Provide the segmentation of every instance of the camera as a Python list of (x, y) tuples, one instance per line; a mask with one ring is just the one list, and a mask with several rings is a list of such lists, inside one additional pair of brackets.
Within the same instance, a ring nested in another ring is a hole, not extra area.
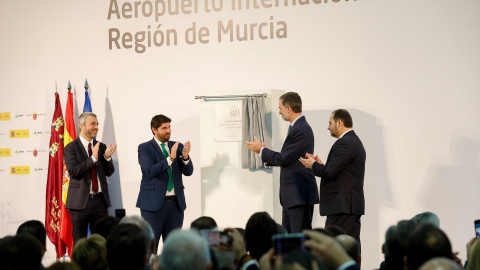
[(229, 233), (224, 231), (210, 230), (200, 230), (200, 233), (203, 238), (207, 241), (210, 246), (229, 247), (231, 247), (233, 242), (233, 238), (228, 234)]
[(480, 238), (480, 219), (474, 221), (476, 236), (476, 238)]
[(274, 248), (277, 255), (285, 254), (293, 250), (298, 249), (303, 250), (307, 250), (307, 249), (303, 244), (303, 242), (308, 238), (302, 233), (296, 233), (292, 234), (277, 234), (272, 236), (272, 243)]

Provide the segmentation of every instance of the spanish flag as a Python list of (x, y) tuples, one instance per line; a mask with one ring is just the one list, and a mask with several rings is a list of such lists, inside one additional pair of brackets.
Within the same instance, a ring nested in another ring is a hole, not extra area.
[[(61, 210), (62, 212), (60, 226), (60, 230), (61, 238), (66, 245), (68, 249), (68, 254), (70, 258), (73, 247), (72, 227), (71, 218), (69, 212), (65, 207), (68, 191), (70, 181), (70, 177), (66, 167), (65, 162), (63, 162), (63, 169), (62, 192), (62, 200), (63, 202)], [(70, 81), (69, 83), (68, 90), (68, 94), (65, 115), (65, 127), (64, 142), (64, 146), (76, 139), (76, 133), (73, 114), (73, 95), (71, 91)]]
[(46, 190), (46, 207), (45, 224), (47, 235), (51, 242), (55, 245), (57, 258), (61, 258), (66, 253), (66, 247), (60, 236), (60, 222), (62, 218), (62, 208), (64, 208), (62, 197), (62, 193), (63, 161), (63, 153), (64, 147), (63, 143), (64, 131), (64, 121), (58, 93), (55, 93), (55, 108), (51, 125), (51, 131), (49, 157), (48, 176)]

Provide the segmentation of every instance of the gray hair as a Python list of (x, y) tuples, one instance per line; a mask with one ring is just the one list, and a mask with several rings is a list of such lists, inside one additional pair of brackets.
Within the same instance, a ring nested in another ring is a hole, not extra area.
[(439, 269), (446, 270), (461, 270), (462, 268), (454, 261), (450, 259), (443, 257), (438, 257), (429, 260), (422, 265), (419, 269), (420, 270), (435, 270)]
[(79, 125), (83, 124), (84, 125), (88, 116), (92, 116), (96, 118), (97, 118), (96, 114), (95, 114), (91, 112), (83, 112), (79, 117), (79, 121), (78, 119)]
[(211, 261), (209, 247), (207, 241), (196, 232), (190, 231), (175, 230), (169, 234), (164, 243), (163, 250), (161, 257), (161, 268), (164, 270), (205, 270)]
[(423, 223), (428, 223), (432, 224), (436, 227), (439, 228), (440, 224), (440, 220), (438, 216), (435, 213), (427, 211), (416, 215), (411, 220), (417, 224), (417, 225)]
[(148, 253), (150, 252), (150, 248), (151, 240), (154, 239), (154, 234), (152, 229), (150, 225), (143, 217), (135, 215), (131, 215), (133, 216), (126, 216), (121, 219), (119, 223), (122, 224), (132, 224), (136, 225), (141, 228), (143, 233), (145, 237), (146, 245), (146, 252)]

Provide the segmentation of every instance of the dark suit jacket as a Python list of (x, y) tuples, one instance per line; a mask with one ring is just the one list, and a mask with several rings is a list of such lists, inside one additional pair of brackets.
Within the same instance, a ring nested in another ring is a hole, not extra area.
[[(140, 144), (138, 148), (138, 158), (142, 173), (142, 177), (139, 195), (137, 201), (136, 207), (153, 212), (159, 210), (163, 203), (167, 191), (168, 181), (168, 163), (155, 139), (150, 140), (150, 141)], [(181, 210), (184, 211), (186, 207), (182, 174), (188, 176), (192, 175), (193, 171), (193, 164), (191, 159), (186, 166), (181, 157), (183, 148), (183, 144), (179, 144), (177, 151), (177, 156), (171, 165), (174, 190)], [(168, 146), (170, 150), (174, 143), (168, 140)]]
[(300, 157), (305, 157), (306, 152), (313, 153), (314, 149), (314, 137), (313, 132), (306, 120), (304, 115), (295, 122), (284, 142), (281, 152), (277, 152), (264, 148), (262, 152), (262, 161), (267, 163), (271, 166), (281, 166), (280, 181), (280, 201), (282, 205), (287, 208), (299, 205), (311, 205), (319, 203), (318, 188), (315, 177), (310, 169), (306, 169), (299, 160)]
[(324, 165), (316, 162), (313, 164), (312, 169), (315, 175), (321, 177), (320, 190), (320, 214), (323, 216), (338, 214), (350, 214), (363, 215), (365, 207), (364, 193), (363, 189), (365, 169), (366, 153), (362, 143), (353, 130), (348, 132), (334, 143), (328, 155), (327, 161)]
[[(65, 163), (69, 174), (70, 174), (70, 181), (68, 194), (66, 204), (67, 209), (81, 210), (86, 206), (88, 199), (88, 194), (90, 193), (91, 179), (91, 168), (95, 165), (98, 176), (99, 183), (105, 199), (108, 206), (111, 206), (108, 189), (107, 176), (111, 176), (115, 170), (112, 160), (108, 161), (103, 157), (107, 146), (101, 142), (99, 149), (97, 162), (95, 163), (85, 150), (79, 137), (67, 145), (64, 150)], [(93, 145), (100, 142), (94, 140)]]

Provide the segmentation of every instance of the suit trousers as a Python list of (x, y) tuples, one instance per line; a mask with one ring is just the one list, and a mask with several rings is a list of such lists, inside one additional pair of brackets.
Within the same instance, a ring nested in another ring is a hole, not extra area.
[(183, 224), (184, 216), (184, 212), (180, 208), (178, 204), (176, 196), (174, 200), (165, 200), (159, 210), (154, 212), (142, 209), (141, 210), (141, 215), (151, 226), (154, 232), (155, 238), (155, 248), (157, 251), (159, 242), (161, 235), (162, 237), (163, 243), (167, 237), (169, 233), (175, 229), (182, 228)]
[(360, 254), (361, 254), (360, 230), (361, 228), (361, 215), (349, 214), (337, 214), (335, 215), (331, 215), (327, 216), (327, 221), (326, 219), (325, 227), (331, 225), (335, 225), (339, 227), (344, 230), (346, 234), (354, 238), (358, 241)]
[(87, 237), (88, 232), (88, 228), (90, 228), (91, 233), (94, 233), (96, 225), (104, 218), (108, 216), (107, 205), (103, 193), (99, 193), (93, 198), (89, 197), (86, 205), (84, 209), (78, 210), (69, 209), (70, 214), (72, 223), (72, 231), (74, 246), (78, 240), (82, 238)]
[(312, 229), (312, 219), (313, 215), (314, 205), (300, 205), (292, 207), (289, 208), (283, 207), (282, 218), (282, 224), (286, 229), (288, 233), (300, 233), (304, 230), (308, 229)]

